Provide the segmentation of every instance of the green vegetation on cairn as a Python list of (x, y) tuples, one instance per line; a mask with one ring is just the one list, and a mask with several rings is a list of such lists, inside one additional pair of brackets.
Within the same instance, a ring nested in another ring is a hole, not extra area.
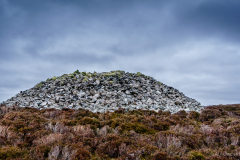
[(43, 82), (38, 83), (35, 87), (37, 88), (40, 88), (43, 84)]
[[(72, 73), (68, 74), (64, 74), (61, 76), (57, 77), (55, 76), (51, 78), (49, 78), (45, 81), (54, 81), (60, 79), (70, 78), (73, 79), (77, 79), (76, 76), (77, 75), (83, 76), (83, 82), (88, 81), (89, 78), (95, 78), (100, 79), (104, 77), (109, 78), (109, 77), (113, 77), (117, 76), (119, 78), (123, 78), (121, 77), (125, 74), (128, 74), (130, 76), (134, 76), (143, 77), (147, 79), (152, 79), (152, 77), (148, 76), (145, 75), (139, 72), (135, 73), (131, 73), (119, 70), (107, 72), (98, 73), (94, 71), (93, 73), (89, 72), (87, 73), (86, 71), (82, 72), (79, 72), (79, 70), (77, 70)], [(161, 84), (163, 83), (159, 82), (157, 83)]]

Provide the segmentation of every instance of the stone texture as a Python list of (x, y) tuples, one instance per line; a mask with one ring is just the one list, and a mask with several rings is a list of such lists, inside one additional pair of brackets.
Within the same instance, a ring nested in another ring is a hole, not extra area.
[(124, 108), (128, 110), (137, 109), (149, 109), (157, 111), (161, 109), (167, 111), (174, 113), (180, 110), (193, 111), (200, 111), (203, 107), (200, 103), (193, 99), (185, 96), (183, 93), (174, 88), (157, 81), (151, 77), (138, 73), (126, 73), (123, 71), (113, 71), (109, 72), (97, 73), (75, 72), (71, 74), (66, 74), (59, 77), (55, 77), (41, 82), (29, 90), (22, 91), (10, 99), (4, 102), (7, 106), (11, 106), (17, 103), (22, 107), (33, 107), (41, 109), (46, 108), (72, 108), (77, 109), (79, 108), (88, 109), (94, 112), (105, 112), (106, 110), (113, 111), (118, 108)]

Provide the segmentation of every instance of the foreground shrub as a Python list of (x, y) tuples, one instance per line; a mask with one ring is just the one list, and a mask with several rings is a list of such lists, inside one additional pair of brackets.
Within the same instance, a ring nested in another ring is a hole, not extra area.
[(76, 154), (71, 157), (72, 159), (77, 160), (89, 160), (91, 158), (91, 154), (90, 153), (87, 149), (83, 148), (79, 148), (79, 150), (78, 148)]
[(159, 152), (157, 153), (153, 156), (152, 160), (167, 160), (167, 153), (163, 152)]
[(155, 130), (161, 131), (165, 131), (169, 129), (170, 125), (169, 123), (157, 122), (159, 123), (154, 124), (153, 127)]
[(189, 155), (188, 158), (192, 160), (202, 160), (206, 159), (204, 155), (200, 152), (195, 151), (191, 151), (190, 153), (189, 151)]
[(38, 145), (34, 151), (34, 157), (38, 159), (44, 159), (48, 157), (48, 153), (49, 153), (51, 149), (50, 146), (42, 145), (39, 146)]
[(124, 123), (120, 125), (120, 132), (123, 133), (124, 131), (128, 131), (133, 130), (137, 133), (144, 134), (153, 134), (157, 132), (152, 129), (140, 123)]
[(195, 111), (190, 111), (189, 113), (189, 117), (190, 119), (199, 120), (200, 115), (201, 114)]
[(1, 147), (0, 150), (0, 159), (12, 159), (21, 158), (25, 157), (28, 153), (28, 151), (22, 150), (16, 147)]
[(215, 109), (206, 109), (205, 111), (204, 109), (200, 115), (200, 121), (203, 121), (201, 122), (212, 120), (220, 117), (221, 116), (221, 112), (219, 110)]
[(98, 146), (96, 151), (100, 156), (104, 156), (106, 155), (110, 157), (111, 158), (117, 158), (119, 154), (119, 148), (122, 142), (122, 141), (121, 137), (114, 135), (110, 135), (108, 136), (104, 139), (102, 144)]
[(15, 107), (9, 108), (2, 105), (0, 108), (0, 159), (78, 159), (136, 159), (148, 159), (152, 160), (165, 159), (171, 160), (186, 159), (239, 159), (240, 129), (240, 105), (229, 105), (209, 106), (200, 113), (192, 111), (190, 112), (180, 111), (174, 114), (169, 112), (140, 110), (128, 111), (121, 109), (114, 112), (98, 113), (92, 113), (91, 111), (82, 109), (76, 110), (65, 108), (63, 110), (51, 109), (47, 109), (39, 110), (35, 108), (23, 108)]

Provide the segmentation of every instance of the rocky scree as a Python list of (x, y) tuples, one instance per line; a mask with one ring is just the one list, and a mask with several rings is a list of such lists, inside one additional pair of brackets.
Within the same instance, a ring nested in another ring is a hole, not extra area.
[(22, 91), (15, 96), (2, 103), (8, 106), (18, 105), (21, 107), (33, 107), (41, 109), (53, 108), (60, 109), (64, 108), (77, 109), (81, 108), (89, 110), (93, 112), (104, 112), (108, 111), (112, 112), (119, 108), (123, 108), (126, 110), (143, 109), (159, 111), (160, 110), (169, 111), (173, 113), (183, 110), (188, 111), (199, 111), (204, 108), (200, 103), (193, 99), (185, 96), (183, 93), (154, 79), (154, 78), (141, 74), (140, 72), (136, 73), (130, 73), (122, 71), (115, 71), (99, 73), (95, 72), (93, 73), (79, 72), (78, 70), (71, 74), (65, 74), (59, 77), (54, 77), (41, 82), (29, 90)]

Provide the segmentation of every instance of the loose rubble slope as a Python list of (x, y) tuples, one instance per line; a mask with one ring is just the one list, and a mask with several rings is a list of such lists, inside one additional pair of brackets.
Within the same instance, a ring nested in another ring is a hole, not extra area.
[(200, 103), (193, 99), (185, 96), (183, 93), (154, 79), (154, 78), (141, 74), (140, 72), (136, 73), (130, 73), (122, 71), (115, 71), (99, 73), (95, 72), (93, 73), (79, 72), (78, 70), (71, 74), (65, 74), (59, 77), (54, 77), (41, 82), (29, 90), (22, 91), (14, 97), (2, 103), (5, 105), (10, 106), (17, 104), (21, 107), (33, 107), (41, 109), (53, 108), (60, 109), (64, 108), (77, 109), (81, 108), (89, 110), (93, 112), (104, 112), (107, 110), (111, 112), (119, 108), (123, 108), (127, 110), (141, 109), (156, 110), (154, 111), (162, 110), (169, 111), (173, 113), (183, 110), (188, 111), (199, 111), (203, 108)]

